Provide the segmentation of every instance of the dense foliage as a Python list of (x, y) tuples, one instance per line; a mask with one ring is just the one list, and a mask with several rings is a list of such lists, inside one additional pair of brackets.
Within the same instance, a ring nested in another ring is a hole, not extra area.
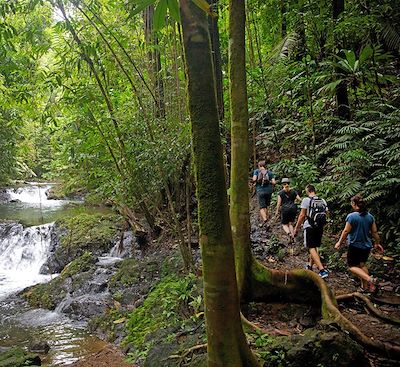
[[(192, 193), (189, 127), (186, 105), (185, 78), (179, 21), (178, 2), (165, 0), (116, 2), (107, 0), (16, 0), (0, 2), (0, 181), (36, 176), (63, 180), (66, 192), (84, 188), (97, 200), (109, 200), (115, 204), (144, 212), (151, 226), (152, 217), (162, 214), (165, 222), (173, 226), (173, 217), (182, 218), (183, 211), (192, 209), (186, 200)], [(349, 197), (361, 192), (371, 204), (372, 211), (377, 217), (386, 242), (394, 251), (399, 225), (399, 102), (400, 4), (393, 0), (376, 2), (312, 0), (308, 1), (248, 0), (247, 5), (247, 62), (249, 105), (252, 116), (251, 136), (255, 137), (252, 166), (258, 158), (266, 157), (279, 177), (291, 176), (299, 188), (312, 181), (329, 202), (338, 224), (349, 209)], [(228, 45), (227, 33), (228, 1), (218, 1), (222, 69), (225, 95)], [(336, 98), (339, 85), (346, 89), (349, 115), (345, 118), (339, 114)], [(221, 123), (221, 131), (229, 152), (228, 120), (229, 102), (225, 97), (225, 118)], [(344, 10), (332, 16), (332, 6), (344, 3)]]

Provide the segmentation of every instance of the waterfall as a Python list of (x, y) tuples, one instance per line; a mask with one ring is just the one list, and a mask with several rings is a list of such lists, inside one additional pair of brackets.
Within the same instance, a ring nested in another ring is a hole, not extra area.
[(52, 205), (58, 205), (64, 201), (58, 200), (48, 200), (46, 193), (53, 185), (49, 184), (40, 184), (33, 182), (28, 185), (12, 189), (7, 189), (7, 194), (11, 201), (17, 201), (23, 203), (34, 204), (41, 204), (45, 206)]
[(21, 224), (16, 222), (7, 221), (5, 222), (0, 222), (0, 298), (5, 295), (9, 294), (30, 285), (48, 280), (50, 276), (44, 276), (39, 274), (40, 268), (45, 261), (51, 244), (51, 231), (53, 227), (52, 223), (24, 228)]

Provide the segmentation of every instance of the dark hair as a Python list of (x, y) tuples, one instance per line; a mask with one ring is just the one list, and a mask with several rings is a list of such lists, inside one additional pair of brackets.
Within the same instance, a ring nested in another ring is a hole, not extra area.
[(366, 204), (361, 195), (356, 195), (352, 197), (351, 200), (358, 208), (358, 212), (359, 212), (361, 216), (365, 216), (368, 212), (366, 206)]
[(264, 160), (262, 160), (258, 162), (258, 167), (265, 167), (266, 163), (266, 161)]
[(315, 186), (314, 186), (310, 184), (309, 183), (306, 187), (306, 191), (310, 193), (316, 193), (316, 191)]

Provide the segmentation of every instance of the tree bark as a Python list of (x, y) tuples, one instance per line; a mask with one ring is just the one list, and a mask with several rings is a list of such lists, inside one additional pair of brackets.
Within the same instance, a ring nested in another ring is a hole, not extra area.
[[(222, 66), (220, 44), (219, 30), (218, 25), (218, 17), (208, 17), (209, 30), (210, 34), (212, 54), (213, 58), (214, 71), (216, 86), (216, 90), (218, 110), (219, 118), (221, 122), (224, 118), (224, 104), (223, 89)], [(214, 1), (215, 6), (218, 6), (218, 1)], [(213, 1), (208, 0), (209, 4)]]
[(199, 215), (200, 239), (203, 267), (206, 327), (208, 344), (208, 367), (232, 367), (257, 366), (258, 364), (251, 352), (242, 329), (239, 306), (239, 299), (236, 282), (233, 247), (227, 201), (217, 105), (215, 91), (215, 83), (207, 20), (204, 12), (190, 0), (181, 0), (180, 5), (188, 83), (188, 93), (196, 174)]
[[(347, 87), (346, 83), (343, 81), (336, 86), (336, 92), (337, 114), (340, 119), (345, 120), (350, 120), (351, 116), (349, 102)], [(337, 20), (342, 12), (344, 11), (344, 0), (332, 0), (332, 13), (334, 24), (336, 24)], [(340, 50), (342, 46), (336, 38), (334, 42), (335, 44), (335, 49)], [(335, 73), (336, 75), (340, 73), (340, 69), (335, 66)]]
[(249, 283), (246, 277), (251, 274), (247, 270), (251, 261), (251, 252), (245, 250), (250, 248), (250, 225), (248, 183), (249, 156), (248, 129), (248, 105), (246, 75), (245, 44), (245, 24), (246, 20), (245, 9), (245, 3), (241, 0), (231, 0), (229, 8), (230, 9), (229, 20), (229, 37), (230, 41), (229, 54), (229, 62), (231, 121), (231, 191), (230, 216), (235, 254), (236, 274), (239, 292), (243, 298), (246, 298), (246, 287)]

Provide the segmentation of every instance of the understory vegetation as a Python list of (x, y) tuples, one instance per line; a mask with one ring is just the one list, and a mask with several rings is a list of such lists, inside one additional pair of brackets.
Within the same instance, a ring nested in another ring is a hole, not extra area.
[[(62, 241), (46, 265), (48, 271), (62, 273), (49, 283), (29, 289), (24, 295), (33, 306), (53, 309), (68, 292), (56, 292), (67, 279), (75, 290), (90, 275), (96, 258), (109, 250), (121, 232), (132, 230), (142, 254), (150, 254), (166, 243), (180, 254), (180, 258), (165, 253), (165, 262), (128, 258), (115, 266), (115, 273), (105, 283), (114, 303), (103, 305), (107, 313), (92, 321), (93, 330), (107, 330), (110, 339), (124, 344), (132, 361), (145, 361), (150, 367), (164, 341), (204, 349), (206, 328), (208, 332), (208, 358), (227, 358), (218, 365), (258, 365), (258, 360), (272, 366), (281, 366), (291, 359), (284, 346), (254, 330), (243, 336), (239, 305), (254, 298), (266, 302), (280, 294), (287, 302), (322, 302), (322, 319), (336, 322), (359, 342), (375, 350), (400, 354), (399, 348), (368, 338), (340, 313), (332, 290), (316, 274), (299, 269), (288, 272), (271, 271), (251, 256), (248, 192), (242, 190), (243, 177), (250, 177), (259, 160), (265, 159), (277, 178), (289, 177), (302, 196), (305, 184), (314, 183), (318, 194), (328, 202), (331, 218), (320, 253), (331, 270), (345, 270), (342, 254), (331, 248), (350, 208), (350, 197), (361, 193), (377, 221), (387, 258), (395, 260), (400, 250), (400, 3), (396, 0), (369, 1), (359, 0), (251, 0), (243, 1), (170, 0), (0, 0), (0, 184), (4, 186), (19, 180), (50, 180), (60, 182), (59, 196), (85, 195), (86, 202), (107, 205), (117, 214), (81, 215), (58, 222)], [(288, 255), (279, 238), (270, 235), (265, 251), (280, 262)], [(194, 354), (164, 352), (180, 366)], [(224, 332), (209, 332), (221, 329), (220, 318), (234, 316)], [(238, 60), (243, 60), (243, 76), (235, 68), (234, 51)], [(234, 345), (232, 358), (217, 347)], [(243, 5), (239, 18), (231, 16), (234, 5)], [(210, 309), (213, 326), (204, 326)], [(243, 43), (241, 50), (233, 40), (235, 34)], [(336, 362), (336, 351), (328, 356), (330, 364)], [(242, 38), (233, 31), (246, 31)], [(202, 260), (196, 249), (200, 242)], [(258, 349), (255, 356), (248, 346)]]

